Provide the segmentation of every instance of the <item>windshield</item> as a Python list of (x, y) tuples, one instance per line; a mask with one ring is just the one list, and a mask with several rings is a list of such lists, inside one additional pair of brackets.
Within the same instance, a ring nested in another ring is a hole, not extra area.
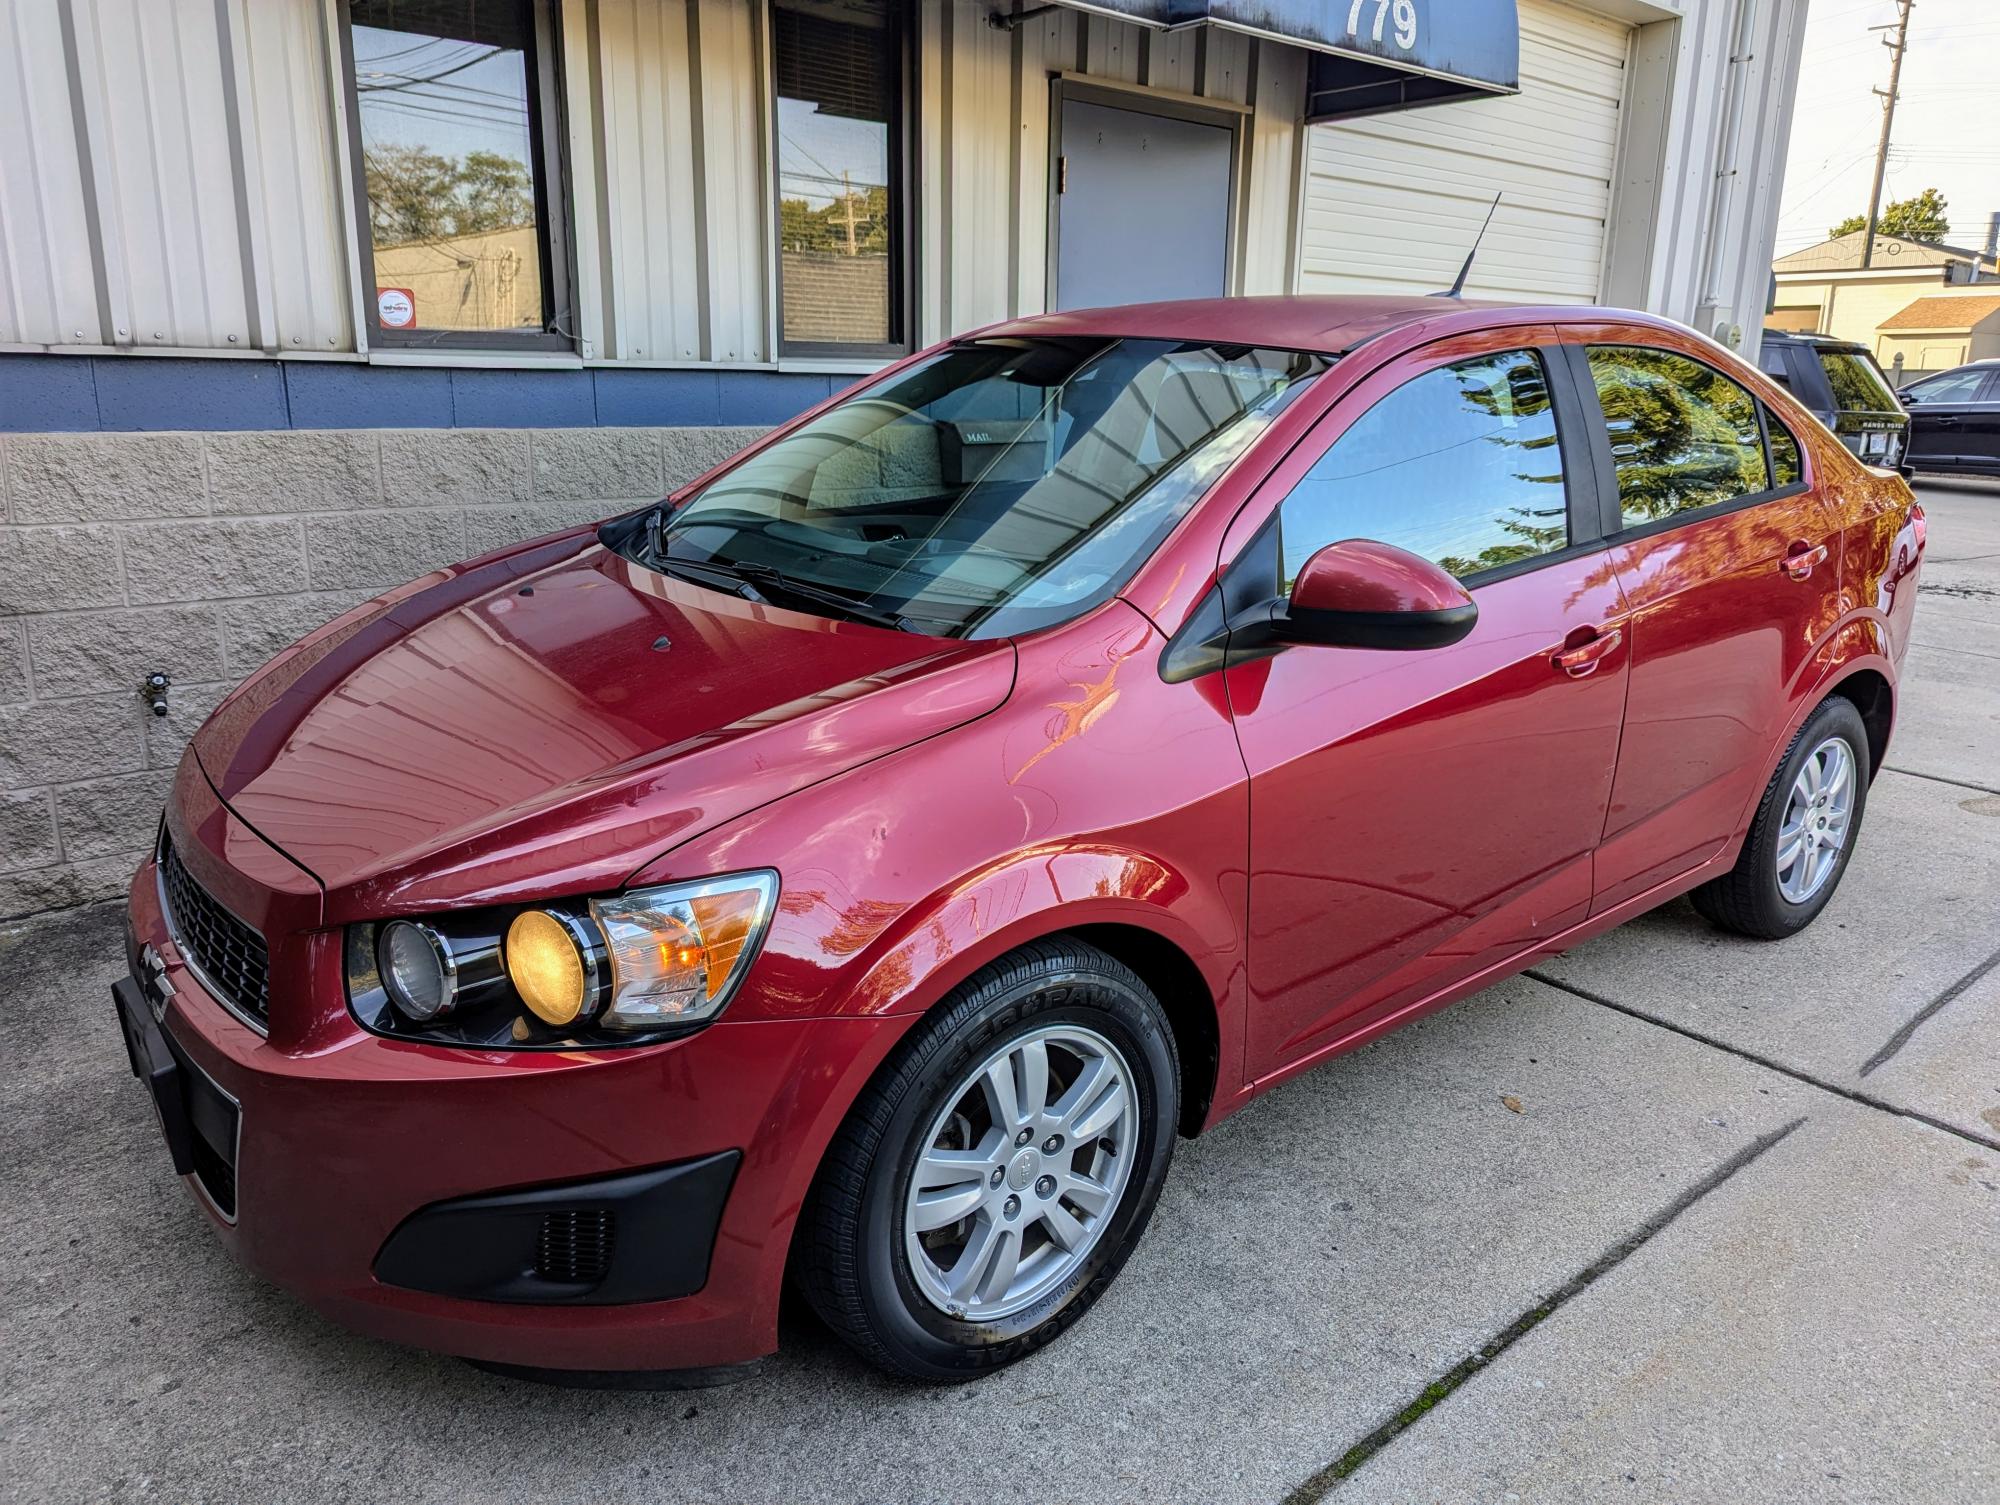
[(1113, 594), (1224, 470), (1328, 362), (1321, 356), (1247, 347), (1155, 340), (1039, 337), (982, 340), (950, 347), (852, 396), (713, 482), (665, 515), (651, 540), (640, 525), (609, 541), (634, 559), (726, 589), (732, 580), (779, 601), (837, 616), (848, 602), (855, 615), (937, 635), (985, 638), (1064, 621)]
[(1818, 351), (1820, 363), (1833, 392), (1836, 409), (1840, 411), (1899, 412), (1899, 406), (1887, 382), (1871, 357), (1863, 353), (1822, 349)]

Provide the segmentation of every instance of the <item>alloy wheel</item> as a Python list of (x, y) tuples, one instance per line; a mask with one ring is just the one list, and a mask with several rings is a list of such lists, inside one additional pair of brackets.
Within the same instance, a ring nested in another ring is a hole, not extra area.
[(1780, 827), (1775, 863), (1780, 892), (1792, 904), (1802, 904), (1814, 897), (1832, 876), (1847, 841), (1853, 812), (1856, 760), (1847, 740), (1837, 736), (1822, 741), (1805, 760), (1793, 782)]
[(995, 1321), (1021, 1310), (1064, 1283), (1087, 1259), (1111, 1220), (1130, 1179), (1136, 1113), (1132, 1072), (1116, 1046), (1092, 1029), (1054, 1024), (1014, 1039), (997, 1050), (954, 1087), (926, 1133), (902, 1213), (904, 1244), (916, 1285), (928, 1302), (954, 1319), (972, 1322)]

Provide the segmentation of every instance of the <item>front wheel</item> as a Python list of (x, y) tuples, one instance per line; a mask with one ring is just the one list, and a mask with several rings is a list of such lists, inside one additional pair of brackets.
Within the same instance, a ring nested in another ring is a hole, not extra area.
[(1858, 710), (1849, 699), (1836, 695), (1819, 704), (1795, 738), (1763, 794), (1737, 862), (1731, 872), (1694, 890), (1690, 897), (1699, 913), (1720, 927), (1760, 939), (1780, 939), (1805, 928), (1829, 902), (1844, 873), (1861, 825), (1871, 773), (1867, 730)]
[(1015, 1361), (1056, 1337), (1102, 1295), (1145, 1229), (1170, 1162), (1178, 1115), (1178, 1070), (1173, 1039), (1158, 1002), (1135, 973), (1081, 941), (1037, 942), (984, 969), (913, 1030), (883, 1073), (862, 1094), (833, 1143), (802, 1221), (795, 1267), (803, 1290), (824, 1321), (864, 1356), (891, 1373), (922, 1380), (962, 1381)]

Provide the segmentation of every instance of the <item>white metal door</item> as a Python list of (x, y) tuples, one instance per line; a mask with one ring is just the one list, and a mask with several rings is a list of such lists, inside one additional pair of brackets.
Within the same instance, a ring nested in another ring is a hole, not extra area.
[(1220, 295), (1225, 292), (1234, 137), (1228, 127), (1066, 98), (1061, 111), (1056, 288), (1051, 307), (1065, 309)]
[(1598, 298), (1624, 87), (1630, 27), (1550, 0), (1520, 0), (1520, 94), (1425, 107), (1310, 128), (1298, 290), (1307, 293), (1429, 293), (1449, 288), (1496, 192), (1503, 196), (1468, 279), (1467, 295), (1553, 303), (1591, 303)]

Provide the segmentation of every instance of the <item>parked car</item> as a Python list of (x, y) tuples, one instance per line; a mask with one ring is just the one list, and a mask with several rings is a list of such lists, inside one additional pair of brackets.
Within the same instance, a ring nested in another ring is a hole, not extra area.
[(1867, 463), (1893, 468), (1903, 463), (1908, 417), (1867, 345), (1831, 336), (1764, 330), (1759, 350), (1759, 368), (1786, 386), (1790, 393), (1851, 451)]
[(347, 613), (278, 656), (223, 701), (181, 759), (157, 844), (130, 887), (129, 975), (114, 990), (134, 1069), (149, 1082), (174, 1161), (223, 1242), (250, 1268), (360, 1331), (542, 1376), (741, 1365), (773, 1351), (787, 1274), (838, 1334), (885, 1370), (929, 1380), (969, 1379), (1052, 1341), (1105, 1291), (1149, 1221), (1179, 1136), (1205, 1131), (1274, 1085), (1683, 893), (1722, 928), (1777, 939), (1810, 924), (1840, 885), (1893, 724), (1925, 524), (1903, 479), (1859, 464), (1782, 388), (1699, 335), (1645, 315), (1403, 299), (1286, 298), (1164, 304), (1023, 318), (920, 352), (797, 420), (661, 504), (439, 570)]
[(1903, 388), (1900, 396), (1910, 415), (1907, 462), (1916, 471), (2000, 475), (2000, 359), (1985, 359), (1915, 381)]

